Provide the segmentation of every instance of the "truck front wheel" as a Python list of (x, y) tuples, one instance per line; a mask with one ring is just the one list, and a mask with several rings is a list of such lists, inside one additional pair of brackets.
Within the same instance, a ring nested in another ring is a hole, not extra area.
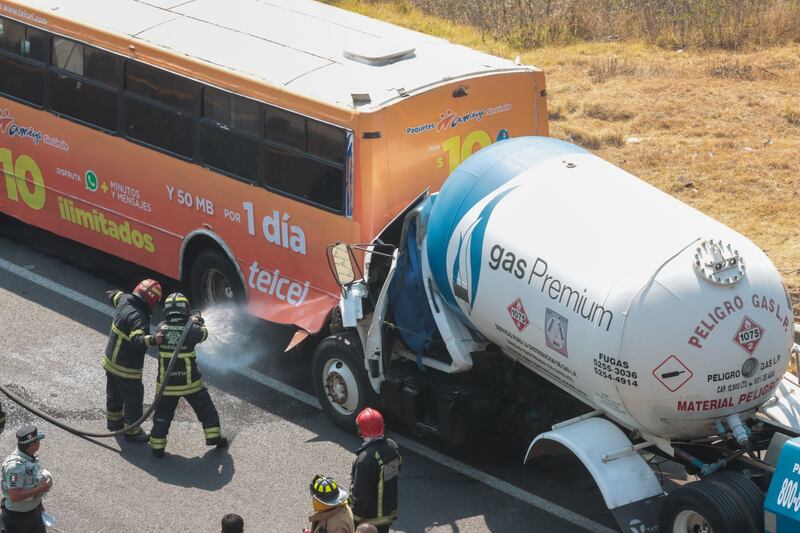
[(324, 412), (335, 424), (349, 431), (356, 431), (355, 417), (367, 405), (371, 390), (366, 374), (360, 340), (354, 332), (344, 332), (326, 338), (316, 348), (313, 360), (313, 380), (317, 396)]

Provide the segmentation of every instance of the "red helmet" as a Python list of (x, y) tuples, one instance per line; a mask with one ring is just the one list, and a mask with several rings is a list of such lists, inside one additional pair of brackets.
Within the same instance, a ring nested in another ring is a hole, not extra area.
[(162, 289), (160, 285), (157, 281), (151, 279), (147, 279), (140, 282), (133, 291), (133, 295), (145, 302), (149, 309), (152, 310), (160, 300), (162, 295)]
[(356, 418), (356, 423), (359, 429), (359, 433), (362, 437), (369, 438), (381, 437), (384, 433), (384, 421), (381, 413), (374, 409), (367, 407), (360, 412)]

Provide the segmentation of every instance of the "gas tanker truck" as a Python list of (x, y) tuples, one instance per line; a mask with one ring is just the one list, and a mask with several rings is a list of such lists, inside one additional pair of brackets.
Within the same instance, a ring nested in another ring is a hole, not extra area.
[[(789, 295), (775, 267), (760, 248), (738, 233), (579, 147), (547, 137), (525, 137), (501, 141), (477, 152), (454, 171), (437, 194), (423, 195), (379, 241), (365, 245), (331, 245), (328, 257), (343, 293), (331, 323), (332, 335), (317, 345), (313, 365), (314, 381), (323, 409), (337, 424), (352, 428), (355, 414), (366, 404), (377, 404), (420, 433), (432, 433), (454, 444), (501, 434), (517, 435), (525, 463), (561, 445), (575, 454), (589, 470), (619, 525), (626, 531), (765, 531), (763, 497), (773, 479), (781, 448), (800, 428), (797, 379), (787, 372), (793, 348), (794, 322)], [(681, 464), (700, 479), (666, 493), (641, 454), (658, 454)], [(766, 527), (774, 526), (781, 509), (798, 512), (800, 496), (788, 497), (784, 486), (780, 508), (767, 512)]]

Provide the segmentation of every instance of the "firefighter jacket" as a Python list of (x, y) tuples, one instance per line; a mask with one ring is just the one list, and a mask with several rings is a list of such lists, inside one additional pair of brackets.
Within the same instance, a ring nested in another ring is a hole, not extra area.
[[(205, 326), (192, 320), (190, 325), (191, 329), (179, 353), (179, 357), (167, 382), (164, 394), (166, 396), (185, 396), (200, 391), (203, 387), (202, 377), (196, 363), (196, 357), (195, 346), (206, 340), (208, 333)], [(156, 333), (162, 332), (165, 338), (160, 346), (159, 369), (157, 380), (158, 388), (164, 380), (169, 362), (182, 335), (185, 325), (191, 320), (187, 317), (171, 317), (157, 326)]]
[(391, 524), (398, 517), (398, 481), (402, 460), (397, 444), (390, 439), (382, 437), (366, 441), (356, 452), (357, 457), (352, 467), (351, 476), (350, 502), (354, 517), (357, 523), (367, 522), (376, 526)]
[(110, 373), (122, 378), (141, 380), (144, 358), (147, 348), (155, 344), (153, 336), (149, 335), (150, 323), (150, 316), (146, 304), (135, 296), (116, 291), (109, 294), (109, 298), (116, 311), (112, 323), (105, 354), (101, 364)]
[(309, 517), (311, 524), (311, 533), (354, 533), (354, 519), (351, 511), (347, 504), (342, 504), (331, 509), (319, 512)]

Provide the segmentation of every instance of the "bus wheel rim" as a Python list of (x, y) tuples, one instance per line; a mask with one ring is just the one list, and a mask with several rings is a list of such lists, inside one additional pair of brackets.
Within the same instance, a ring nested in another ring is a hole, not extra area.
[(210, 304), (232, 300), (233, 298), (233, 292), (230, 283), (224, 274), (220, 270), (212, 268), (204, 271), (201, 284), (204, 300)]
[(679, 512), (673, 523), (673, 533), (714, 533), (708, 522), (701, 514), (696, 511), (687, 509)]
[(324, 364), (322, 376), (326, 395), (332, 408), (337, 412), (343, 415), (350, 416), (354, 414), (357, 408), (359, 399), (359, 395), (357, 379), (354, 373), (347, 363), (341, 359), (337, 358), (332, 358)]

